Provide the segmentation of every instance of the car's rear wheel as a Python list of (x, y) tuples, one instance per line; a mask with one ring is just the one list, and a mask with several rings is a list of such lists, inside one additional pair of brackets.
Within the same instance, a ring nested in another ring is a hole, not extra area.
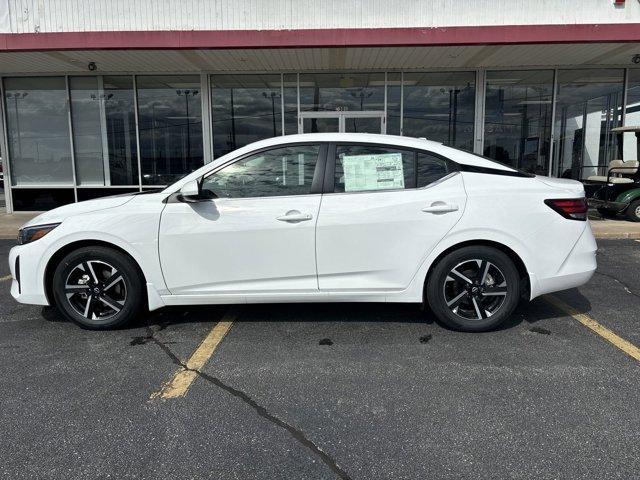
[(500, 250), (486, 246), (469, 246), (450, 252), (437, 263), (431, 273), (427, 283), (426, 296), (430, 307), (441, 322), (456, 330), (476, 332), (490, 330), (502, 324), (512, 313), (518, 302), (520, 294), (520, 281), (518, 271), (512, 260)]
[(58, 265), (54, 273), (52, 288), (56, 305), (67, 318), (85, 328), (98, 330), (120, 327), (134, 318), (140, 310), (143, 300), (143, 282), (136, 264), (130, 257), (116, 250), (98, 246), (81, 248), (66, 255)]

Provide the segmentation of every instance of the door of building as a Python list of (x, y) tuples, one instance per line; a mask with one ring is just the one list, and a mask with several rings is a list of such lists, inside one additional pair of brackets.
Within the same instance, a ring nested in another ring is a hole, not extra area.
[(317, 112), (300, 112), (299, 117), (298, 129), (299, 133), (320, 133), (331, 132), (364, 133), (386, 133), (386, 119), (384, 111), (339, 111)]

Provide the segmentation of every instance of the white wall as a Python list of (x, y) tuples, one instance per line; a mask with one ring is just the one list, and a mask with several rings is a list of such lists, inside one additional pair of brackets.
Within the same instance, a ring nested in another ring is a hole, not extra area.
[[(208, 30), (344, 28), (419, 27), (482, 25), (640, 23), (640, 3), (636, 0), (627, 0), (624, 7), (615, 7), (612, 0), (334, 0), (59, 0), (0, 0), (0, 32), (15, 33), (82, 31), (154, 30)], [(8, 10), (8, 22), (1, 20)]]

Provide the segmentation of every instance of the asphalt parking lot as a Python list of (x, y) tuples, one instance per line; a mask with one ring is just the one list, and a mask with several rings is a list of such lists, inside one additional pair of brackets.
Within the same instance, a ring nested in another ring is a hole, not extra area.
[[(13, 241), (0, 242), (0, 478), (203, 478), (226, 479), (546, 478), (637, 478), (640, 465), (640, 362), (543, 298), (519, 307), (509, 324), (499, 331), (482, 334), (466, 334), (445, 330), (413, 305), (282, 305), (227, 307), (169, 308), (148, 314), (132, 327), (114, 332), (88, 332), (62, 320), (54, 309), (19, 305), (10, 298), (6, 258)], [(563, 302), (634, 345), (640, 347), (640, 243), (633, 240), (601, 240), (598, 273), (586, 287), (556, 295)]]

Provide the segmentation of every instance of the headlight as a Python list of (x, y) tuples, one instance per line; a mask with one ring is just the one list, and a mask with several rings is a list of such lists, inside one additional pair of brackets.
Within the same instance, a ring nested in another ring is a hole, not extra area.
[(43, 237), (59, 225), (61, 223), (50, 224), (40, 225), (25, 227), (19, 230), (18, 237), (18, 244), (23, 245), (32, 242), (39, 239)]

